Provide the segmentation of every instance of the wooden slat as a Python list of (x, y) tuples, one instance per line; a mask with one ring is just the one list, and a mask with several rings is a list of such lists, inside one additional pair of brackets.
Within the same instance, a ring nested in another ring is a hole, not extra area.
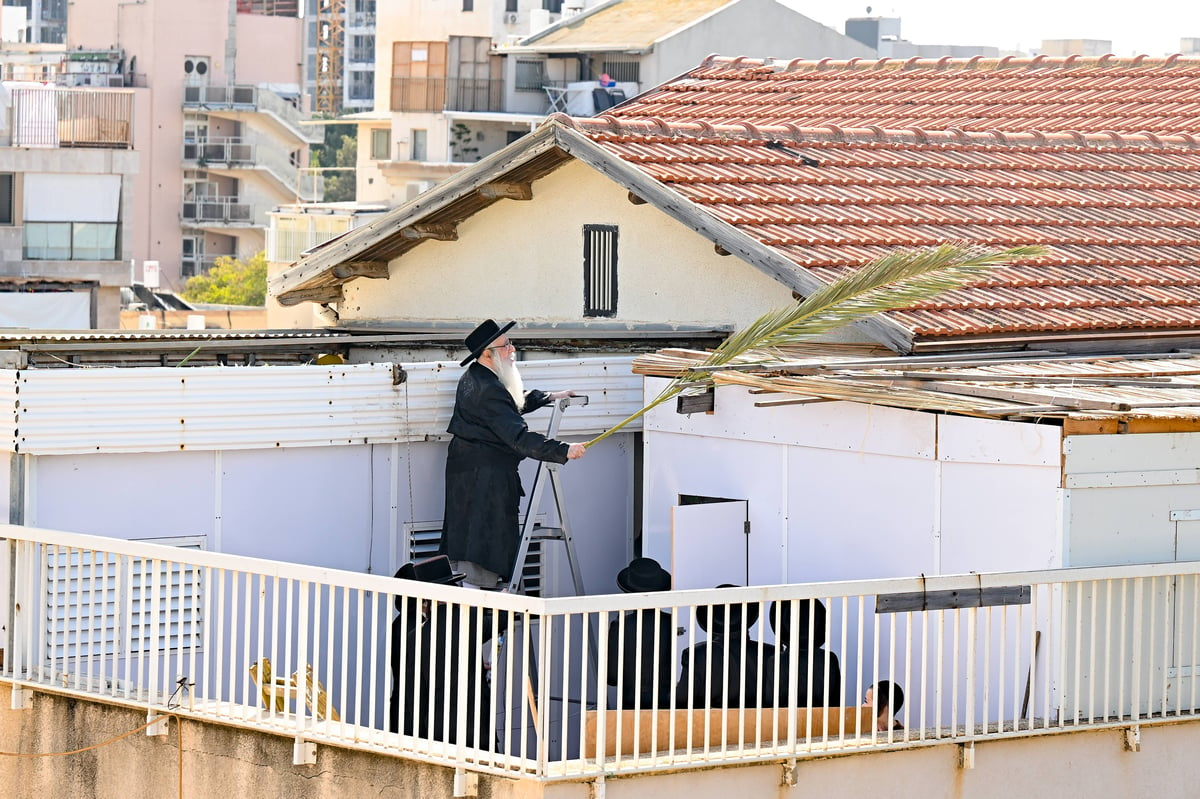
[[(687, 749), (690, 726), (693, 747), (722, 746), (722, 741), (737, 742), (742, 735), (747, 742), (762, 741), (763, 745), (787, 739), (787, 708), (714, 709), (674, 710), (674, 738), (671, 737), (672, 710), (606, 710), (604, 757), (618, 755), (616, 735), (617, 721), (620, 716), (622, 738), (619, 754), (630, 755), (636, 751), (642, 754)], [(843, 726), (847, 738), (870, 735), (874, 725), (871, 707), (797, 709), (797, 740), (805, 741), (811, 716), (813, 740), (840, 737)], [(590, 759), (597, 757), (599, 711), (590, 710), (586, 713), (584, 746), (580, 756)], [(636, 720), (638, 735), (634, 736)]]

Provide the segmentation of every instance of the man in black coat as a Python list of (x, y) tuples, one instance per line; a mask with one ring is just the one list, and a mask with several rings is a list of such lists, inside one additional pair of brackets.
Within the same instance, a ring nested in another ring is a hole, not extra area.
[[(759, 613), (758, 602), (698, 606), (695, 610), (697, 624), (710, 635), (708, 640), (696, 644), (682, 652), (680, 677), (676, 690), (676, 706), (682, 708), (729, 707), (756, 707), (759, 700), (758, 674), (760, 643), (749, 638), (749, 630), (757, 621)], [(736, 587), (729, 584), (721, 584), (718, 588)]]
[[(492, 638), (504, 633), (506, 613), (498, 625), (489, 609), (422, 600), (418, 611), (416, 598), (397, 595), (395, 604), (398, 614), (392, 623), (392, 646), (391, 653), (392, 689), (389, 702), (389, 730), (450, 743), (458, 743), (457, 714), (461, 706), (466, 708), (465, 745), (494, 750), (490, 675), (482, 656)], [(466, 575), (454, 572), (444, 555), (408, 563), (395, 574), (396, 578), (449, 585), (460, 585)], [(464, 646), (466, 670), (461, 673), (459, 658)]]
[(470, 354), (461, 365), (471, 364), (458, 382), (455, 406), (448, 430), (453, 436), (447, 452), (444, 520), (440, 551), (467, 575), (468, 582), (490, 590), (511, 577), (519, 542), (519, 503), (523, 492), (518, 471), (521, 460), (528, 457), (560, 464), (584, 456), (584, 444), (555, 441), (528, 429), (522, 415), (574, 394), (568, 390), (549, 394), (538, 390), (525, 391), (515, 364), (515, 348), (506, 335), (514, 321), (501, 328), (489, 318), (465, 339)]
[[(623, 622), (619, 617), (610, 623), (608, 634), (608, 660), (607, 681), (610, 686), (620, 685), (620, 708), (628, 709), (668, 708), (674, 685), (675, 657), (675, 634), (670, 613), (652, 608), (625, 612)], [(636, 558), (617, 574), (618, 588), (627, 593), (666, 591), (671, 588), (671, 576), (656, 560), (649, 558)]]
[[(827, 613), (824, 603), (820, 599), (798, 600), (795, 622), (797, 641), (795, 651), (790, 646), (793, 624), (792, 601), (780, 601), (772, 604), (769, 610), (769, 622), (776, 636), (776, 645), (769, 648), (764, 661), (764, 706), (774, 705), (780, 707), (843, 707), (842, 680), (838, 655), (825, 649), (826, 639)], [(789, 696), (791, 675), (794, 671), (797, 675), (797, 695), (792, 703)], [(774, 679), (778, 660), (778, 684)]]

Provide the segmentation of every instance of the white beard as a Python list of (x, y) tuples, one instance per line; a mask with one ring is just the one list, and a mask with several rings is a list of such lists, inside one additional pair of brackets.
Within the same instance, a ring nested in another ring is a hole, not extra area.
[(525, 391), (522, 379), (517, 368), (514, 360), (503, 356), (492, 359), (496, 366), (494, 370), (501, 382), (512, 397), (519, 412), (523, 409), (525, 402)]

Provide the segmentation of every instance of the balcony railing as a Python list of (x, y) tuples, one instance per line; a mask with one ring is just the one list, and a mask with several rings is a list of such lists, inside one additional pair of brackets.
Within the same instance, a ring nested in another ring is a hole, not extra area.
[[(1200, 700), (1198, 658), (1200, 562), (1050, 571), (540, 599), (197, 551), (4, 525), (0, 556), (12, 564), (3, 677), (23, 684), (255, 728), (282, 735), (515, 777), (552, 780), (796, 758), (1195, 720)], [(900, 695), (875, 685), (882, 679), (902, 686), (906, 698), (895, 713)]]
[(303, 118), (296, 101), (285, 98), (266, 87), (250, 85), (185, 85), (183, 105), (185, 109), (248, 111), (271, 115), (301, 139), (310, 143), (320, 142), (323, 135), (320, 130), (305, 130), (301, 123)]
[(302, 171), (295, 152), (289, 152), (279, 146), (276, 140), (260, 136), (205, 139), (201, 141), (185, 141), (183, 147), (183, 161), (196, 164), (197, 168), (261, 169), (270, 173), (286, 191), (294, 195), (296, 199), (307, 202), (319, 201), (323, 193), (323, 179), (321, 175)]
[(43, 147), (129, 149), (133, 147), (133, 92), (77, 89), (46, 88), (13, 89), (8, 118), (7, 134), (11, 136), (11, 145), (21, 147)]
[(374, 63), (375, 59), (375, 51), (373, 47), (369, 48), (362, 47), (358, 48), (350, 48), (349, 61), (357, 63)]
[(459, 111), (494, 112), (503, 110), (504, 80), (465, 78), (393, 78), (391, 89), (391, 110), (407, 112), (439, 112), (444, 110)]
[(181, 217), (183, 221), (198, 224), (249, 225), (254, 223), (253, 207), (249, 204), (240, 202), (237, 198), (217, 197), (207, 197), (190, 200), (185, 200), (182, 204)]
[(202, 168), (207, 165), (242, 165), (253, 164), (255, 160), (255, 146), (239, 138), (223, 138), (209, 139), (202, 141), (184, 141), (183, 160), (191, 162), (195, 162)]

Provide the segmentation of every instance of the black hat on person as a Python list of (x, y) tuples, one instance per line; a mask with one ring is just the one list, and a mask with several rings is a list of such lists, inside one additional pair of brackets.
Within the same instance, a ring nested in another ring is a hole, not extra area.
[(478, 358), (489, 345), (515, 325), (516, 321), (510, 321), (501, 328), (493, 319), (487, 319), (478, 326), (466, 337), (465, 342), (467, 349), (471, 351), (469, 356), (460, 362), (460, 366), (465, 366), (473, 360)]
[(632, 593), (663, 591), (669, 590), (671, 586), (671, 575), (653, 558), (639, 557), (632, 560), (629, 564), (617, 574), (616, 583), (623, 592)]
[[(819, 599), (814, 598), (806, 600), (802, 599), (796, 603), (798, 614), (796, 621), (798, 644), (801, 649), (807, 649), (809, 645), (810, 627), (810, 611), (811, 613), (811, 633), (813, 645), (818, 648), (823, 647), (826, 642), (827, 610), (823, 602)], [(769, 622), (781, 646), (789, 646), (793, 614), (791, 600), (781, 600), (771, 604), (769, 611)]]
[(465, 578), (466, 574), (453, 571), (448, 556), (444, 555), (438, 555), (426, 559), (405, 563), (395, 574), (396, 578), (439, 584), (460, 584)]
[[(711, 608), (712, 633), (716, 633), (731, 630), (749, 630), (758, 620), (760, 609), (758, 602), (746, 602), (745, 607), (745, 618), (743, 622), (743, 603), (732, 603), (728, 606), (715, 603)], [(696, 620), (700, 627), (707, 632), (710, 631), (709, 623), (710, 605), (701, 605), (696, 608)], [(732, 584), (720, 584), (717, 588), (730, 588), (739, 587)], [(728, 623), (726, 616), (728, 612)]]

